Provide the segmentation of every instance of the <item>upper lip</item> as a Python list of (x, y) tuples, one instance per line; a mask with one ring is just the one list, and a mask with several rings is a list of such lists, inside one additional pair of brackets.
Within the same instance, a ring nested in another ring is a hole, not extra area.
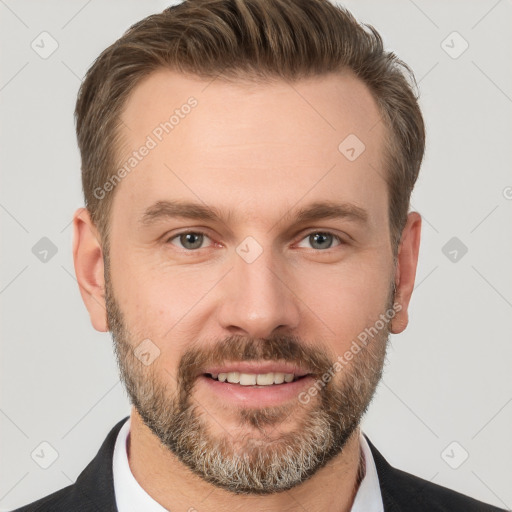
[(299, 367), (299, 366), (287, 363), (271, 362), (233, 362), (209, 367), (202, 372), (204, 374), (213, 374), (237, 372), (248, 374), (256, 374), (277, 373), (292, 374), (299, 377), (310, 374), (311, 373)]

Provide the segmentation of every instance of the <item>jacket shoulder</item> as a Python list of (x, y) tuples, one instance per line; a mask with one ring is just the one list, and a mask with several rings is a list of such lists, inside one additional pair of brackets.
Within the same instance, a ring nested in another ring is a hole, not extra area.
[(72, 499), (74, 483), (34, 502), (14, 510), (13, 512), (38, 512), (61, 511), (70, 510), (70, 506), (75, 504)]
[(409, 504), (415, 503), (417, 507), (414, 510), (422, 511), (451, 512), (459, 511), (464, 512), (503, 512), (504, 510), (478, 500), (451, 489), (442, 486), (395, 468), (393, 468), (394, 476), (396, 482), (394, 486), (387, 486), (386, 491), (388, 498), (394, 501), (401, 500), (407, 500)]
[(412, 512), (504, 512), (504, 510), (485, 503), (453, 490), (398, 469), (390, 465), (365, 435), (367, 441), (370, 447), (376, 466), (385, 511), (396, 512), (403, 511)]

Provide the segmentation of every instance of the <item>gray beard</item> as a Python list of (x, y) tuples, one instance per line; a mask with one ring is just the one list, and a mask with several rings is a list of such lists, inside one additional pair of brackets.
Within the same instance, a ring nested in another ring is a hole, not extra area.
[[(106, 289), (107, 315), (121, 376), (131, 401), (147, 427), (191, 471), (209, 483), (235, 494), (252, 494), (265, 495), (288, 490), (304, 482), (339, 454), (357, 428), (372, 399), (382, 375), (389, 332), (387, 328), (379, 332), (335, 377), (306, 406), (299, 402), (277, 407), (238, 410), (239, 426), (244, 427), (247, 434), (236, 439), (228, 433), (216, 437), (210, 432), (207, 421), (211, 414), (193, 397), (195, 379), (191, 378), (193, 366), (208, 360), (203, 352), (189, 351), (181, 359), (178, 370), (176, 393), (162, 382), (156, 362), (145, 368), (134, 355), (135, 343), (131, 342), (123, 317), (107, 280)], [(319, 377), (332, 365), (330, 360), (317, 355), (318, 349), (306, 349), (292, 337), (282, 337), (259, 341), (233, 336), (216, 345), (216, 360), (233, 360), (232, 354), (237, 354), (236, 360), (292, 360), (299, 363), (308, 362), (308, 368), (317, 368)], [(282, 422), (293, 415), (300, 417), (292, 432), (280, 433), (276, 430)], [(258, 435), (250, 435), (255, 428)]]
[[(236, 494), (269, 494), (291, 489), (307, 480), (332, 459), (339, 454), (358, 426), (371, 401), (381, 376), (383, 353), (375, 358), (361, 352), (356, 356), (365, 362), (344, 370), (343, 382), (336, 387), (327, 385), (317, 396), (318, 400), (302, 405), (298, 401), (291, 406), (239, 410), (239, 426), (256, 427), (258, 436), (245, 435), (242, 439), (232, 439), (229, 434), (216, 438), (210, 433), (207, 422), (209, 415), (201, 404), (197, 403), (190, 392), (179, 392), (179, 398), (169, 399), (170, 394), (152, 372), (143, 376), (137, 368), (141, 366), (138, 360), (125, 364), (133, 358), (131, 348), (121, 343), (116, 343), (116, 350), (120, 364), (122, 378), (132, 402), (145, 424), (170, 451), (193, 472), (209, 483)], [(301, 420), (293, 431), (273, 436), (272, 426), (277, 426), (290, 415), (297, 414), (297, 407), (302, 407)]]

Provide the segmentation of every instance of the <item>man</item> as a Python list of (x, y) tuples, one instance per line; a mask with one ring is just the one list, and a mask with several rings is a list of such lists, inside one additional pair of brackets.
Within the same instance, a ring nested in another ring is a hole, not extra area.
[(424, 123), (404, 64), (385, 50), (375, 29), (359, 25), (348, 12), (323, 0), (189, 0), (141, 21), (101, 54), (89, 71), (79, 93), (76, 114), (86, 208), (75, 212), (73, 257), (80, 290), (95, 329), (112, 332), (121, 375), (133, 405), (131, 416), (118, 423), (76, 483), (19, 510), (46, 511), (280, 510), (341, 511), (492, 511), (496, 508), (392, 468), (359, 428), (381, 376), (389, 334), (405, 330), (419, 252), (421, 216), (407, 210), (424, 152)]

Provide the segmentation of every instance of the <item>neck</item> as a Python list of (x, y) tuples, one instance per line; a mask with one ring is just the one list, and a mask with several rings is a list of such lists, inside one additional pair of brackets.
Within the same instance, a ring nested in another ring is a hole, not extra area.
[(309, 479), (290, 490), (265, 496), (255, 495), (236, 495), (209, 484), (193, 473), (176, 458), (159, 440), (144, 423), (136, 411), (132, 408), (130, 433), (127, 444), (128, 458), (131, 471), (138, 483), (152, 498), (168, 510), (199, 510), (203, 512), (220, 512), (251, 509), (273, 512), (284, 512), (301, 509), (311, 512), (349, 512), (365, 470), (359, 439), (360, 432), (358, 427), (347, 442), (341, 453), (320, 469)]

